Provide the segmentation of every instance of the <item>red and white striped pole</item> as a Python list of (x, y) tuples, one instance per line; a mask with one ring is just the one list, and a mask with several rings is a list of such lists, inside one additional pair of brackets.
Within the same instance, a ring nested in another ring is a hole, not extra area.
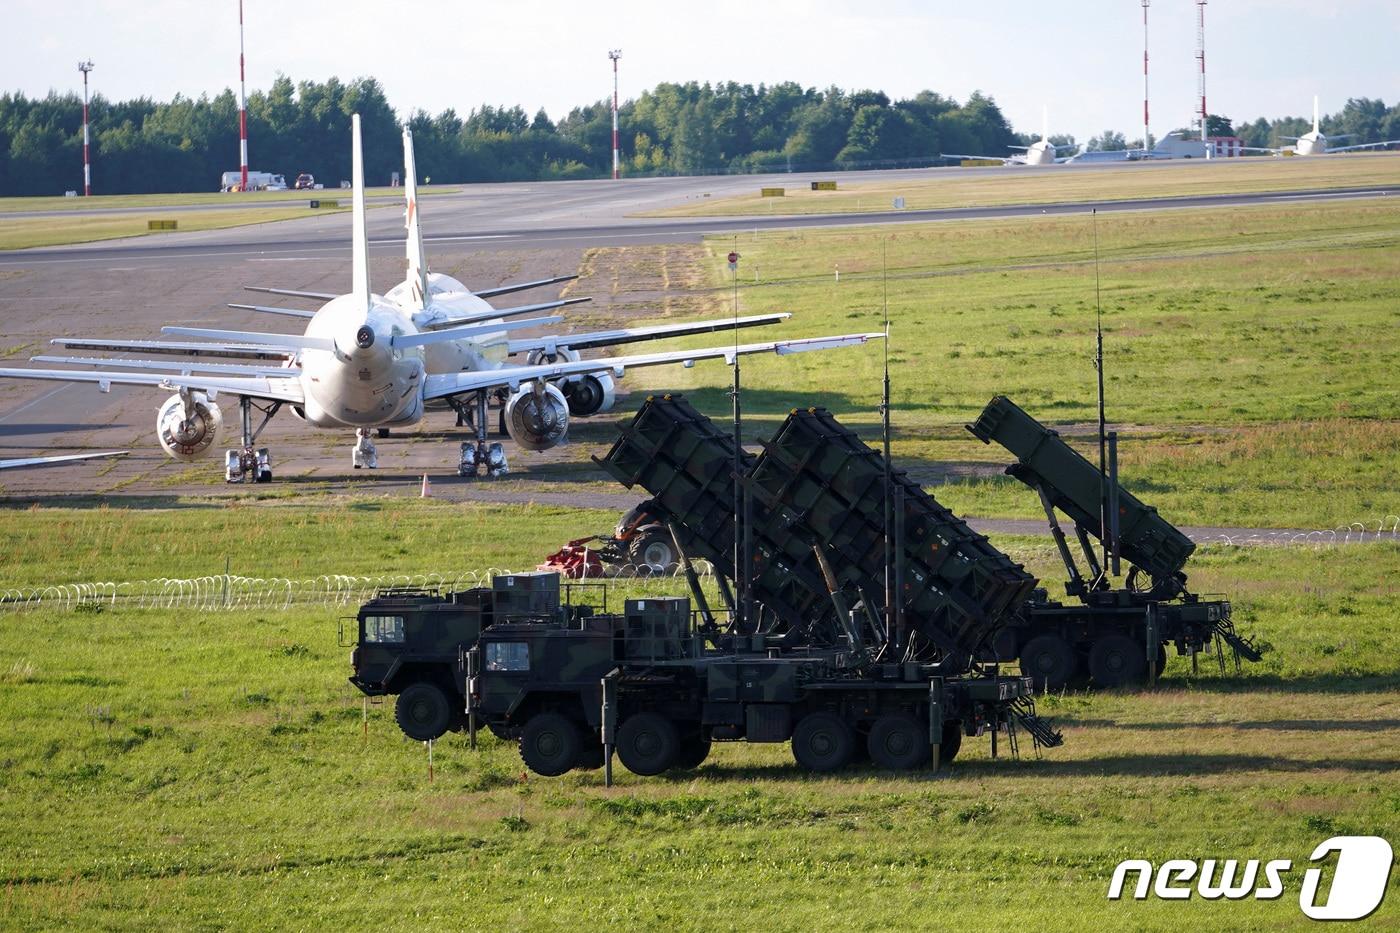
[(620, 164), (618, 114), (618, 61), (621, 55), (621, 50), (610, 50), (608, 54), (613, 63), (614, 79), (614, 91), (612, 109), (612, 179), (617, 180), (620, 176)]
[(240, 163), (241, 179), (240, 190), (247, 191), (248, 187), (248, 155), (246, 105), (246, 87), (244, 49), (244, 30), (243, 1), (239, 0), (240, 56), (239, 55), (240, 78), (239, 117), (240, 141)]
[(1198, 12), (1197, 56), (1199, 63), (1198, 85), (1200, 101), (1200, 122), (1201, 140), (1204, 144), (1207, 139), (1207, 131), (1208, 113), (1206, 99), (1205, 28), (1204, 23), (1206, 0), (1196, 0)]
[(1150, 133), (1148, 65), (1149, 61), (1148, 50), (1148, 10), (1151, 0), (1140, 0), (1143, 12), (1144, 40), (1144, 64), (1143, 71), (1144, 109), (1143, 113), (1144, 123), (1143, 149), (1145, 155), (1151, 152), (1152, 146)]
[(84, 95), (83, 100), (83, 128), (84, 196), (91, 196), (89, 113), (88, 73), (95, 67), (92, 61), (79, 62), (78, 66), (83, 76)]

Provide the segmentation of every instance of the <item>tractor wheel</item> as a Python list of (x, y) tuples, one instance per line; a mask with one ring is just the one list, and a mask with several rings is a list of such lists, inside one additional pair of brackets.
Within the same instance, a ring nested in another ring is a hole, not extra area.
[(395, 719), (406, 736), (417, 741), (436, 740), (447, 732), (452, 722), (452, 710), (446, 695), (436, 684), (420, 681), (410, 685), (400, 693), (395, 705)]
[(1146, 680), (1147, 662), (1144, 645), (1140, 642), (1121, 634), (1105, 634), (1095, 641), (1089, 654), (1089, 669), (1092, 680), (1099, 688), (1130, 687), (1140, 686)]
[(868, 747), (871, 759), (877, 767), (889, 770), (909, 770), (930, 762), (931, 751), (928, 736), (928, 727), (910, 716), (896, 714), (882, 716), (873, 723), (868, 740)]
[(519, 751), (522, 760), (529, 769), (543, 776), (558, 776), (572, 769), (579, 762), (582, 740), (578, 727), (568, 718), (558, 713), (544, 712), (529, 719), (522, 730)]
[(1075, 677), (1078, 667), (1078, 657), (1073, 649), (1064, 638), (1056, 634), (1044, 634), (1031, 639), (1023, 648), (1020, 655), (1020, 667), (1023, 675), (1032, 677), (1036, 690), (1059, 690)]
[(681, 739), (674, 723), (657, 713), (645, 712), (635, 714), (622, 723), (617, 732), (616, 750), (620, 761), (629, 771), (642, 776), (654, 776), (662, 773), (676, 764), (681, 753)]
[(677, 557), (675, 551), (675, 546), (669, 531), (663, 528), (657, 528), (638, 533), (629, 543), (628, 552), (630, 560), (639, 570), (643, 567), (649, 568), (652, 573), (673, 573), (677, 566)]
[(852, 761), (855, 752), (856, 738), (855, 731), (848, 723), (832, 713), (818, 711), (810, 713), (799, 722), (794, 731), (791, 742), (794, 758), (801, 767), (814, 772), (830, 772), (844, 767)]

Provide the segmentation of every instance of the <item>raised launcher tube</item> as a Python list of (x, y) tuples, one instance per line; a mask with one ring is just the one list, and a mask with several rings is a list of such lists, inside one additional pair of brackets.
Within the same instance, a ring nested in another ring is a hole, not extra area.
[[(850, 642), (859, 621), (862, 646), (875, 655), (890, 642), (878, 619), (884, 614), (883, 507), (883, 458), (821, 408), (794, 410), (757, 458), (743, 454), (744, 478), (752, 497), (752, 599), (763, 607), (762, 628), (786, 645), (834, 646)], [(903, 577), (902, 600), (894, 616), (905, 620), (909, 638), (881, 654), (881, 661), (938, 662), (943, 673), (965, 673), (1004, 620), (1014, 614), (1035, 587), (1035, 579), (897, 470), (892, 477), (904, 505), (901, 540), (895, 558)], [(640, 485), (653, 495), (653, 506), (674, 527), (683, 550), (709, 561), (720, 575), (734, 580), (733, 440), (678, 396), (650, 397), (599, 465), (628, 487)], [(825, 553), (845, 598), (834, 600), (814, 547)], [(864, 607), (855, 620), (835, 618), (841, 604)]]

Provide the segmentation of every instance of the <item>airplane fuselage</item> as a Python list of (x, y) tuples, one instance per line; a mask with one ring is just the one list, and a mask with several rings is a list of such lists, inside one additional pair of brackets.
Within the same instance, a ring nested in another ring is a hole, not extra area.
[(1328, 139), (1321, 131), (1314, 130), (1297, 139), (1294, 149), (1298, 155), (1312, 155), (1325, 154), (1328, 150)]
[(412, 424), (422, 419), (425, 366), (421, 347), (397, 348), (392, 345), (393, 337), (418, 333), (415, 325), (396, 305), (374, 298), (367, 313), (350, 295), (335, 298), (320, 309), (307, 325), (306, 336), (333, 340), (334, 350), (306, 349), (302, 355), (301, 379), (305, 395), (304, 416), (308, 422), (324, 428), (359, 427)]

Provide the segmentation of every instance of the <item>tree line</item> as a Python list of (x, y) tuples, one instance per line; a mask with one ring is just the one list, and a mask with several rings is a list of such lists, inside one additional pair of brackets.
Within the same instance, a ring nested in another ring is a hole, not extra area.
[[(942, 152), (1000, 155), (1037, 137), (1015, 133), (992, 98), (975, 91), (964, 103), (928, 90), (898, 101), (880, 91), (806, 88), (793, 82), (764, 85), (689, 82), (660, 84), (621, 105), (619, 115), (622, 168), (626, 176), (824, 170), (934, 164)], [(612, 142), (610, 100), (575, 108), (556, 123), (542, 109), (531, 117), (520, 106), (480, 106), (462, 116), (452, 108), (434, 116), (416, 109), (406, 119), (414, 133), (419, 175), (439, 183), (602, 177), (611, 172)], [(145, 98), (113, 103), (96, 94), (90, 105), (95, 192), (108, 194), (215, 190), (222, 172), (238, 169), (237, 97), (227, 89), (218, 95), (158, 102)], [(280, 75), (266, 91), (255, 91), (248, 99), (250, 169), (292, 175), (307, 171), (332, 188), (350, 176), (349, 115), (358, 111), (363, 121), (367, 180), (384, 185), (401, 165), (398, 115), (375, 79), (300, 81)], [(0, 95), (0, 195), (50, 195), (81, 188), (81, 97), (52, 93), (41, 99), (17, 93)], [(1400, 138), (1400, 106), (1387, 108), (1382, 101), (1359, 98), (1322, 122), (1325, 133), (1351, 133), (1350, 143)], [(1238, 124), (1246, 145), (1277, 146), (1281, 135), (1300, 135), (1310, 129), (1310, 119), (1290, 117)], [(1090, 141), (1089, 148), (1121, 148), (1133, 144), (1111, 129)], [(1212, 118), (1212, 127), (1234, 132), (1228, 119)], [(1074, 145), (1073, 137), (1055, 136), (1057, 146)]]

